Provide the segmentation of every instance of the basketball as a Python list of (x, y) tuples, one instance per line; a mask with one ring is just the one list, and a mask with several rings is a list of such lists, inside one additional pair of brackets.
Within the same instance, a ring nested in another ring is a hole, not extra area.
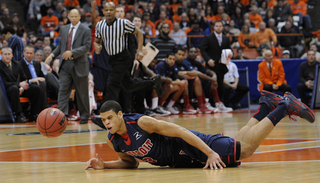
[(59, 136), (64, 133), (65, 129), (66, 129), (67, 123), (64, 113), (58, 109), (54, 108), (46, 108), (38, 115), (36, 124), (37, 124), (38, 131), (44, 136), (51, 138), (54, 138)]

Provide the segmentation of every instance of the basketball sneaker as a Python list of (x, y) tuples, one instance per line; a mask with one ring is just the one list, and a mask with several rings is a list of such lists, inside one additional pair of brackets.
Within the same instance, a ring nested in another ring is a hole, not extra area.
[(271, 110), (272, 111), (278, 106), (280, 101), (282, 97), (281, 96), (271, 92), (264, 90), (262, 90), (260, 99), (259, 100), (259, 104), (265, 103)]
[(170, 112), (163, 109), (159, 106), (154, 109), (151, 109), (151, 111), (155, 113), (155, 116), (161, 116), (159, 117), (163, 116), (167, 116), (171, 114)]
[(286, 96), (281, 99), (279, 104), (285, 104), (287, 109), (288, 114), (290, 119), (296, 121), (296, 119), (292, 118), (291, 115), (295, 115), (306, 120), (311, 123), (313, 123), (315, 120), (314, 114), (309, 107), (300, 101), (293, 95), (289, 92), (287, 92), (283, 95)]
[(229, 112), (233, 111), (233, 109), (229, 107), (226, 107), (222, 102), (219, 102), (215, 103), (216, 108), (220, 109), (219, 110), (219, 112)]
[(214, 111), (210, 110), (206, 107), (203, 105), (201, 106), (199, 106), (197, 110), (199, 114), (207, 114), (214, 113)]
[(192, 108), (190, 104), (187, 104), (184, 109), (183, 112), (183, 114), (190, 114), (191, 115), (192, 114), (196, 114), (198, 112)]
[(170, 112), (171, 114), (176, 115), (174, 114), (178, 114), (181, 112), (177, 110), (173, 107), (166, 107), (166, 109), (165, 110)]
[(218, 108), (211, 106), (212, 105), (208, 102), (207, 101), (204, 105), (206, 108), (214, 112), (215, 113), (219, 112), (219, 108)]

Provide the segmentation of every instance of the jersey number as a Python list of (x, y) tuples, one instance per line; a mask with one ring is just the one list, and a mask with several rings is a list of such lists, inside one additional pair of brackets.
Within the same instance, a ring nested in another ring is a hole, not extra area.
[(145, 157), (141, 160), (148, 162), (149, 163), (155, 163), (158, 161), (156, 160), (155, 160), (149, 157)]

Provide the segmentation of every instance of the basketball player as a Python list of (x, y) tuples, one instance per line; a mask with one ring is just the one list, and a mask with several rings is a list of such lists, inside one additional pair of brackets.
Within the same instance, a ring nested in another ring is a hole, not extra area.
[(109, 161), (105, 162), (99, 157), (90, 159), (87, 163), (86, 169), (90, 168), (97, 169), (137, 168), (139, 164), (137, 158), (154, 165), (184, 168), (194, 168), (199, 167), (215, 169), (239, 165), (239, 160), (250, 157), (262, 142), (270, 133), (279, 121), (287, 115), (296, 115), (312, 123), (315, 121), (313, 112), (305, 105), (296, 99), (291, 93), (287, 92), (283, 97), (267, 91), (262, 91), (262, 95), (260, 99), (260, 105), (258, 110), (249, 121), (238, 133), (235, 138), (226, 137), (220, 134), (214, 135), (208, 135), (195, 131), (189, 130), (177, 125), (138, 114), (133, 114), (123, 115), (120, 105), (114, 101), (108, 101), (103, 104), (100, 110), (102, 121), (93, 120), (95, 123), (109, 131), (107, 143), (110, 147), (116, 151), (120, 159), (116, 161)]

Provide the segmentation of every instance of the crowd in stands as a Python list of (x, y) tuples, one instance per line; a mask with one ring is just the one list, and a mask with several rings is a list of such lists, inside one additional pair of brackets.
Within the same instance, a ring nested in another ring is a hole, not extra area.
[[(248, 59), (249, 55), (244, 54), (248, 49), (257, 50), (260, 54), (256, 59), (266, 59), (265, 63), (259, 66), (259, 79), (267, 81), (259, 88), (271, 91), (292, 91), (283, 78), (279, 82), (276, 77), (270, 80), (262, 74), (272, 76), (273, 71), (261, 71), (266, 67), (278, 65), (281, 71), (282, 63), (275, 59), (284, 58), (307, 58), (310, 50), (314, 52), (315, 60), (320, 60), (320, 54), (317, 50), (317, 44), (308, 44), (303, 37), (311, 34), (312, 22), (306, 10), (314, 8), (314, 0), (193, 0), (66, 0), (32, 0), (24, 1), (20, 0), (21, 5), (25, 8), (25, 12), (15, 12), (15, 9), (9, 9), (5, 3), (1, 3), (0, 12), (1, 48), (11, 47), (12, 60), (26, 64), (25, 71), (32, 60), (40, 63), (41, 73), (34, 75), (25, 73), (28, 82), (17, 89), (26, 90), (23, 86), (41, 82), (43, 86), (39, 89), (45, 99), (41, 109), (48, 106), (46, 98), (57, 99), (59, 87), (57, 83), (59, 78), (59, 58), (47, 64), (44, 61), (59, 43), (61, 37), (60, 32), (61, 27), (69, 23), (68, 14), (71, 9), (78, 9), (81, 16), (81, 23), (91, 29), (94, 37), (95, 24), (99, 21), (104, 19), (103, 8), (106, 2), (112, 1), (116, 6), (124, 9), (124, 18), (134, 22), (136, 26), (140, 28), (144, 35), (144, 44), (151, 43), (160, 51), (149, 67), (140, 69), (149, 77), (160, 75), (164, 91), (160, 97), (151, 89), (152, 96), (146, 97), (144, 107), (148, 109), (141, 112), (151, 115), (159, 115), (178, 114), (180, 109), (184, 114), (207, 113), (220, 111), (227, 112), (240, 108), (239, 102), (249, 89), (239, 84), (237, 78), (239, 77), (236, 67), (228, 57), (226, 63), (221, 63), (221, 52), (225, 49), (235, 50), (232, 59)], [(87, 53), (93, 71), (96, 67), (103, 68), (108, 72), (108, 64), (102, 64), (95, 61), (100, 60), (107, 62), (108, 56), (97, 58), (93, 50)], [(91, 77), (90, 82), (91, 89), (94, 85), (96, 91), (105, 92), (104, 83), (107, 79), (103, 79), (98, 76)], [(308, 78), (307, 87), (299, 86), (307, 92), (298, 93), (303, 95), (310, 90), (312, 78)], [(236, 97), (229, 99), (229, 94), (232, 89), (239, 93)], [(71, 102), (70, 107), (73, 111), (72, 117), (76, 116), (75, 111), (78, 107), (72, 107), (77, 102)], [(175, 105), (181, 98), (184, 104), (180, 106)], [(192, 98), (197, 100), (197, 104), (191, 105)], [(34, 119), (36, 115), (34, 111), (29, 118)], [(134, 21), (134, 17), (138, 18), (139, 25)], [(217, 44), (218, 49), (214, 49), (213, 44)], [(107, 77), (105, 73), (99, 76)], [(21, 21), (19, 17), (26, 17)], [(214, 38), (217, 42), (213, 43)]]

